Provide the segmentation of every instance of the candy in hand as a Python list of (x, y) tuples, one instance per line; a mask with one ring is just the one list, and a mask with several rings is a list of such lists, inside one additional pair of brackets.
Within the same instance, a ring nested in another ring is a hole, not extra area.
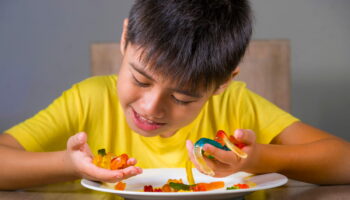
[(241, 143), (236, 140), (232, 134), (229, 138), (227, 135), (223, 130), (219, 130), (216, 135), (215, 140), (216, 141), (220, 143), (220, 144), (225, 146), (232, 151), (238, 156), (242, 158), (246, 158), (247, 156), (247, 155), (244, 151), (240, 150), (246, 145), (243, 143)]
[(129, 166), (127, 163), (127, 162), (129, 158), (127, 154), (122, 154), (119, 156), (116, 155), (110, 152), (106, 153), (105, 149), (99, 149), (98, 151), (98, 155), (93, 158), (93, 163), (97, 166), (102, 168), (114, 170), (118, 169), (122, 169), (127, 167)]
[(209, 158), (214, 158), (214, 157), (205, 153), (206, 152), (202, 149), (205, 144), (210, 144), (220, 149), (228, 151), (232, 151), (238, 156), (242, 158), (246, 158), (247, 154), (243, 151), (241, 149), (246, 145), (244, 144), (239, 142), (232, 136), (228, 137), (224, 131), (223, 130), (219, 130), (216, 135), (215, 140), (207, 139), (209, 138), (202, 138), (197, 141), (194, 145), (194, 156), (196, 161), (199, 165), (201, 171), (208, 175), (213, 176), (215, 175), (214, 171), (207, 165), (203, 155)]

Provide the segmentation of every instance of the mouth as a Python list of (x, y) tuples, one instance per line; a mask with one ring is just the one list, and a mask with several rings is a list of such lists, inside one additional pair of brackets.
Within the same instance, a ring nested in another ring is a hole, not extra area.
[(158, 129), (166, 124), (167, 123), (161, 123), (153, 121), (142, 116), (133, 109), (132, 108), (133, 120), (134, 122), (137, 127), (141, 129), (146, 131), (150, 131)]

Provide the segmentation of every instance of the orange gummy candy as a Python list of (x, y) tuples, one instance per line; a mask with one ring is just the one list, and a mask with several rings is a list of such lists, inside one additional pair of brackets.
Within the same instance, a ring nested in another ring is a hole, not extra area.
[(114, 187), (115, 190), (125, 190), (126, 186), (126, 183), (120, 181), (120, 182), (117, 183)]
[(121, 155), (116, 157), (112, 159), (110, 165), (110, 169), (114, 170), (118, 169), (122, 169), (128, 166), (127, 163), (127, 162), (129, 158), (127, 154), (121, 154)]

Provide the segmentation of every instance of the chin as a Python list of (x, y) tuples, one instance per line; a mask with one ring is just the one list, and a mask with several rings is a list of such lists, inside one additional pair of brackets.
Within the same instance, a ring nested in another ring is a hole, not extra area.
[(127, 122), (130, 128), (136, 133), (142, 136), (147, 137), (154, 137), (160, 134), (162, 133), (158, 130), (149, 131), (143, 130), (139, 128), (134, 124), (133, 123), (131, 119), (127, 119)]
[(134, 132), (135, 132), (142, 136), (147, 137), (154, 137), (161, 134), (162, 133), (160, 133), (157, 131), (146, 131), (136, 128), (132, 128)]

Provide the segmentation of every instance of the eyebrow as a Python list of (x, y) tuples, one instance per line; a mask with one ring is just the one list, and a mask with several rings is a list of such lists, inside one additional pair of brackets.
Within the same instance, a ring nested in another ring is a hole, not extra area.
[(172, 89), (172, 90), (178, 93), (185, 94), (183, 95), (189, 96), (195, 98), (200, 98), (203, 96), (201, 95), (190, 91), (184, 90), (173, 88)]
[[(185, 94), (183, 95), (189, 96), (195, 98), (200, 98), (204, 95), (201, 95), (197, 93), (190, 91), (180, 89), (176, 88), (169, 88), (172, 90), (178, 93)], [(133, 69), (147, 78), (153, 81), (156, 81), (151, 76), (141, 69), (140, 68), (137, 64), (133, 63), (129, 63), (130, 65)]]
[(154, 79), (139, 67), (135, 64), (134, 63), (130, 63), (130, 65), (133, 69), (147, 78), (153, 81), (156, 81)]

